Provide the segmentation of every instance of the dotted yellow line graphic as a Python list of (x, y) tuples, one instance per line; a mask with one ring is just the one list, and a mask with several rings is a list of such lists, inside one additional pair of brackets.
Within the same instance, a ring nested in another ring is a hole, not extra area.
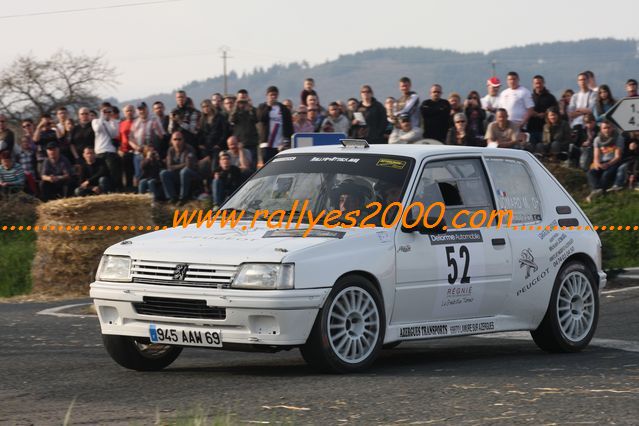
[[(83, 232), (88, 231), (151, 231), (166, 230), (170, 226), (116, 225), (65, 225), (41, 225), (30, 226), (18, 225), (4, 225), (0, 227), (1, 231), (31, 231), (35, 232), (52, 231), (66, 231), (68, 232), (75, 231)], [(532, 226), (521, 225), (523, 226), (512, 226), (509, 228), (513, 230), (530, 231), (541, 231), (545, 230), (550, 231), (566, 230), (575, 231), (639, 231), (639, 225), (630, 226), (632, 225), (590, 226)], [(443, 226), (444, 230), (449, 229), (454, 230), (454, 228)], [(505, 226), (500, 229), (510, 229)]]

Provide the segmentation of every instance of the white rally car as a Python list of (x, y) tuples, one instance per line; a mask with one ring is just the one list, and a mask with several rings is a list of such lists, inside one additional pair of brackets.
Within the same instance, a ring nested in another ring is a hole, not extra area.
[[(350, 372), (368, 368), (382, 349), (405, 341), (528, 329), (539, 347), (550, 352), (571, 352), (583, 349), (591, 340), (598, 322), (599, 293), (607, 281), (601, 266), (601, 243), (584, 213), (551, 174), (529, 153), (517, 150), (418, 145), (374, 145), (345, 141), (343, 146), (298, 148), (282, 152), (249, 180), (224, 204), (221, 214), (243, 211), (244, 217), (233, 227), (216, 223), (175, 227), (126, 240), (106, 249), (90, 292), (96, 306), (106, 350), (119, 365), (136, 370), (159, 370), (174, 362), (184, 347), (196, 346), (222, 349), (276, 351), (299, 347), (306, 362), (324, 371)], [(481, 221), (497, 210), (510, 210), (511, 227)], [(316, 221), (323, 211), (339, 210), (329, 222)], [(268, 217), (253, 217), (260, 211), (268, 211)]]

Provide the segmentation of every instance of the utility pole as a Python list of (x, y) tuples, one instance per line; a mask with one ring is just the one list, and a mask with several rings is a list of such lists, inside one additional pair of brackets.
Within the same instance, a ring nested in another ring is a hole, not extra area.
[(496, 76), (496, 64), (497, 62), (494, 58), (491, 62), (492, 68), (492, 75), (495, 76)]
[(223, 60), (223, 66), (224, 88), (224, 95), (225, 97), (228, 93), (227, 72), (227, 59), (231, 57), (227, 55), (230, 50), (231, 49), (227, 46), (223, 46), (219, 48), (219, 52), (223, 55), (221, 57)]

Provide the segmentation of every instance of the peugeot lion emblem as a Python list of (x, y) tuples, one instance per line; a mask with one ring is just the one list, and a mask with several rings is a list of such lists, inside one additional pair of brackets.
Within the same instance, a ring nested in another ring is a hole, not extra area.
[(189, 265), (187, 264), (177, 264), (173, 273), (173, 280), (177, 280), (182, 281), (185, 279), (188, 269)]
[(538, 265), (534, 261), (534, 257), (530, 248), (522, 250), (520, 260), (519, 258), (520, 268), (527, 267), (525, 279), (529, 279), (531, 272), (536, 272), (538, 269)]

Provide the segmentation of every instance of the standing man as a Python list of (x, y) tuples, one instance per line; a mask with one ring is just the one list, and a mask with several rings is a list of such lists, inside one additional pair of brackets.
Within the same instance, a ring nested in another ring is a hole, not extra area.
[(12, 153), (14, 149), (15, 140), (15, 136), (13, 131), (8, 128), (6, 115), (0, 114), (0, 145), (3, 145), (3, 149), (5, 149)]
[(170, 119), (165, 113), (165, 105), (160, 101), (155, 101), (152, 106), (153, 110), (153, 119), (159, 123), (162, 128), (164, 132), (164, 136), (159, 140), (155, 141), (154, 147), (157, 152), (162, 160), (166, 157), (166, 154), (169, 146), (170, 134), (168, 130)]
[(72, 146), (75, 148), (73, 152), (75, 158), (75, 162), (79, 164), (83, 161), (81, 156), (84, 151), (84, 149), (88, 147), (93, 149), (95, 141), (95, 134), (91, 124), (90, 113), (89, 108), (83, 107), (78, 110), (78, 123), (72, 128), (70, 141)]
[(492, 122), (495, 118), (495, 114), (498, 107), (499, 90), (501, 85), (500, 79), (496, 75), (487, 80), (487, 95), (481, 99), (481, 104), (482, 108), (486, 111), (486, 123)]
[(424, 130), (423, 137), (429, 139), (434, 139), (443, 143), (446, 139), (447, 134), (449, 127), (449, 121), (451, 106), (449, 102), (441, 97), (442, 93), (442, 87), (438, 84), (432, 84), (430, 91), (430, 99), (426, 100), (422, 103), (420, 108), (423, 120)]
[(511, 122), (520, 128), (525, 127), (533, 113), (534, 104), (531, 93), (528, 89), (519, 84), (519, 74), (511, 70), (507, 75), (507, 80), (508, 88), (503, 91), (499, 96), (499, 107), (505, 109)]
[(171, 135), (176, 131), (181, 131), (186, 143), (195, 149), (197, 146), (197, 136), (198, 124), (200, 116), (199, 111), (188, 105), (186, 92), (182, 90), (176, 91), (176, 108), (173, 109), (170, 115), (169, 122), (168, 131)]
[(108, 170), (111, 184), (114, 190), (119, 191), (122, 189), (121, 165), (120, 158), (117, 153), (117, 148), (113, 141), (118, 137), (119, 129), (119, 123), (116, 119), (112, 119), (113, 109), (110, 103), (104, 103), (100, 106), (100, 118), (92, 120), (92, 126), (95, 136), (94, 146), (97, 157), (104, 160)]
[(118, 154), (121, 158), (122, 169), (124, 173), (125, 183), (125, 187), (127, 191), (131, 191), (133, 187), (137, 186), (137, 183), (134, 179), (134, 152), (139, 148), (132, 137), (132, 129), (134, 121), (135, 112), (134, 105), (128, 104), (123, 108), (124, 118), (119, 124), (119, 136), (120, 144)]
[(577, 82), (580, 90), (573, 95), (568, 106), (568, 116), (571, 121), (571, 127), (575, 128), (577, 126), (583, 127), (583, 119), (584, 115), (591, 113), (596, 102), (597, 96), (596, 92), (588, 87), (589, 78), (585, 72), (583, 72), (577, 75)]
[(258, 168), (267, 162), (280, 151), (290, 147), (290, 139), (293, 133), (293, 128), (292, 117), (290, 111), (278, 101), (279, 92), (278, 88), (274, 86), (270, 86), (266, 92), (266, 102), (259, 105), (257, 110), (258, 130), (260, 145), (260, 157), (258, 163)]
[(628, 79), (625, 85), (626, 92), (626, 96), (629, 97), (634, 97), (639, 96), (637, 89), (638, 85), (637, 84), (637, 80), (630, 78), (632, 79)]
[(257, 157), (258, 141), (256, 109), (251, 105), (248, 93), (245, 89), (241, 89), (237, 94), (237, 98), (234, 110), (231, 115), (230, 120), (233, 130), (232, 135), (236, 137), (250, 152), (252, 157), (252, 166), (255, 167)]
[(396, 104), (395, 110), (390, 118), (394, 124), (396, 128), (399, 128), (399, 124), (398, 117), (401, 115), (407, 115), (410, 117), (412, 128), (418, 128), (420, 123), (419, 101), (419, 97), (415, 92), (411, 91), (412, 84), (410, 78), (406, 77), (402, 77), (399, 81), (399, 89), (402, 94)]
[(137, 186), (142, 175), (142, 170), (141, 166), (144, 155), (144, 150), (146, 146), (156, 146), (158, 141), (162, 140), (165, 135), (164, 129), (158, 120), (155, 120), (150, 117), (147, 105), (144, 101), (137, 105), (137, 110), (138, 116), (133, 123), (131, 130), (131, 141), (134, 148), (134, 154), (133, 161), (135, 186)]
[(533, 146), (542, 141), (543, 129), (545, 122), (545, 118), (546, 112), (549, 108), (554, 107), (558, 108), (558, 103), (555, 97), (549, 92), (545, 86), (545, 82), (544, 77), (540, 75), (533, 76), (533, 95), (534, 109), (528, 123), (527, 129), (530, 134), (530, 142)]

